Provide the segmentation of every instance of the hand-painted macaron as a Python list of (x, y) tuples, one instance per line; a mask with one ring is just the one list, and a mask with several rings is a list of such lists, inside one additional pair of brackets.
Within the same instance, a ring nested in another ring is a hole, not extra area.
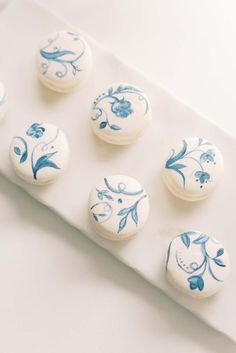
[(0, 83), (0, 120), (5, 116), (7, 109), (8, 103), (7, 99), (7, 95), (5, 87), (3, 83), (1, 81)]
[(131, 84), (121, 83), (114, 83), (102, 91), (96, 98), (93, 103), (91, 115), (91, 123), (94, 133), (105, 142), (117, 145), (122, 145), (131, 144), (141, 136), (151, 121), (151, 109), (149, 100), (145, 93), (139, 88)]
[(224, 283), (228, 276), (230, 269), (230, 264), (229, 257), (226, 250), (223, 245), (219, 243), (216, 239), (202, 232), (190, 231), (182, 234), (173, 239), (169, 246), (167, 255), (166, 268), (167, 276), (170, 282), (174, 287), (195, 298), (201, 298), (208, 297), (216, 293), (223, 287)]
[(63, 172), (67, 165), (69, 157), (69, 149), (67, 140), (63, 132), (57, 127), (49, 123), (35, 122), (26, 126), (13, 137), (10, 148), (10, 159), (15, 170), (18, 175), (27, 182), (29, 183), (41, 185), (51, 183)]
[(163, 175), (164, 181), (167, 187), (175, 196), (187, 201), (198, 201), (207, 198), (211, 192), (215, 189), (222, 177), (224, 166), (222, 154), (217, 147), (208, 141), (202, 138), (192, 137), (194, 138), (185, 138), (174, 146), (166, 162)]
[(143, 226), (148, 218), (149, 210), (149, 202), (148, 197), (145, 191), (138, 181), (130, 177), (122, 175), (113, 175), (104, 178), (91, 191), (89, 198), (89, 214), (95, 230), (99, 235), (111, 240), (121, 240), (129, 238), (138, 232)]
[(48, 35), (47, 37), (43, 39), (37, 52), (36, 58), (38, 74), (39, 78), (43, 84), (54, 91), (63, 92), (68, 92), (77, 88), (86, 82), (90, 74), (92, 66), (92, 57), (90, 48), (86, 41), (80, 34), (68, 31), (58, 31)]

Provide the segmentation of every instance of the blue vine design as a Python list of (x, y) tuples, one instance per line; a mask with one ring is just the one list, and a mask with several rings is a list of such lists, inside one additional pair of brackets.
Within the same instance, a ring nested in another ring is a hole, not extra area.
[[(212, 264), (222, 267), (226, 267), (226, 266), (220, 257), (224, 254), (224, 248), (219, 248), (216, 253), (214, 257), (210, 256), (207, 251), (206, 246), (207, 242), (212, 239), (207, 235), (203, 233), (199, 235), (196, 239), (191, 242), (191, 236), (195, 235), (195, 232), (186, 232), (179, 235), (185, 247), (188, 248), (193, 244), (199, 245), (201, 249), (201, 253), (203, 258), (202, 262), (199, 264), (193, 261), (187, 268), (183, 263), (183, 261), (179, 260), (177, 250), (175, 256), (176, 262), (179, 268), (189, 275), (191, 275), (187, 279), (189, 286), (190, 290), (196, 290), (203, 291), (205, 283), (203, 278), (207, 270), (212, 278), (216, 281), (221, 282), (222, 280), (217, 277), (214, 273), (212, 268)], [(171, 250), (172, 242), (171, 242), (168, 249), (167, 253), (166, 268), (166, 272), (168, 269), (168, 264)]]
[(173, 170), (181, 176), (183, 184), (183, 187), (185, 187), (186, 180), (184, 172), (184, 168), (187, 167), (186, 163), (188, 159), (189, 159), (195, 162), (197, 170), (194, 173), (195, 180), (199, 183), (200, 188), (203, 188), (203, 185), (211, 180), (211, 175), (205, 171), (204, 164), (207, 163), (212, 163), (216, 164), (215, 159), (215, 151), (209, 148), (206, 152), (200, 147), (210, 145), (208, 141), (199, 138), (198, 143), (196, 147), (188, 151), (188, 146), (186, 140), (182, 140), (183, 145), (180, 151), (177, 154), (173, 148), (171, 156), (167, 161), (165, 167), (166, 169)]
[(94, 116), (91, 117), (91, 120), (94, 121), (101, 119), (101, 121), (99, 124), (99, 129), (104, 129), (107, 127), (114, 131), (123, 130), (120, 126), (116, 124), (112, 124), (109, 120), (108, 113), (98, 104), (105, 99), (108, 99), (111, 107), (110, 109), (114, 116), (121, 119), (125, 119), (129, 117), (134, 111), (131, 102), (124, 97), (120, 98), (116, 95), (125, 94), (134, 94), (138, 95), (138, 99), (144, 101), (145, 107), (144, 115), (146, 114), (149, 108), (148, 102), (146, 98), (140, 90), (132, 86), (125, 86), (119, 85), (116, 89), (112, 88), (112, 87), (108, 89), (107, 93), (104, 93), (96, 98), (93, 104), (93, 108)]
[[(116, 201), (115, 197), (116, 195), (136, 196), (140, 196), (131, 206), (124, 208), (120, 209), (116, 216), (121, 216), (119, 223), (117, 233), (119, 233), (125, 228), (128, 221), (130, 218), (134, 222), (137, 227), (138, 223), (138, 206), (141, 201), (147, 197), (147, 196), (143, 189), (138, 190), (134, 192), (128, 191), (125, 183), (121, 182), (115, 187), (111, 185), (107, 178), (104, 178), (104, 183), (106, 187), (100, 191), (97, 187), (96, 190), (98, 199), (102, 201), (94, 204), (90, 209), (92, 211), (92, 215), (95, 221), (99, 223), (102, 223), (110, 219), (113, 212), (113, 208), (112, 203), (117, 201), (120, 205), (123, 202), (122, 197), (118, 197)], [(96, 206), (98, 210), (99, 208), (99, 212), (96, 212)], [(103, 211), (101, 213), (101, 207)]]
[[(59, 133), (59, 129), (57, 129), (55, 137), (51, 141), (47, 142), (41, 141), (35, 145), (31, 153), (30, 158), (31, 167), (34, 179), (37, 180), (37, 173), (42, 169), (47, 167), (48, 168), (61, 169), (56, 163), (51, 160), (53, 156), (57, 153), (57, 151), (46, 153), (44, 153), (47, 149), (49, 145), (53, 143), (57, 138)], [(14, 146), (13, 149), (15, 154), (20, 157), (19, 159), (19, 163), (22, 164), (26, 162), (29, 154), (27, 142), (23, 137), (19, 136), (15, 136), (15, 140), (19, 140), (22, 145), (21, 149), (19, 146)], [(26, 133), (30, 138), (34, 138), (38, 139), (42, 137), (45, 130), (41, 123), (34, 123), (27, 129)], [(37, 151), (40, 146), (40, 150), (43, 154), (35, 161), (34, 160), (36, 149)]]
[[(47, 63), (42, 63), (41, 66), (43, 70), (42, 74), (45, 75), (47, 72), (51, 62), (55, 62), (61, 65), (62, 70), (56, 71), (55, 75), (59, 78), (62, 78), (66, 76), (68, 72), (68, 68), (71, 67), (72, 73), (74, 76), (81, 70), (78, 65), (78, 60), (84, 55), (85, 49), (85, 44), (81, 38), (79, 38), (77, 34), (70, 32), (66, 32), (71, 38), (72, 41), (80, 41), (82, 44), (82, 50), (80, 54), (78, 54), (70, 50), (62, 49), (58, 46), (53, 47), (53, 43), (57, 40), (60, 34), (57, 33), (55, 38), (48, 38), (48, 44), (44, 47), (40, 49), (40, 54), (43, 58), (47, 60)], [(66, 55), (72, 55), (73, 59), (70, 60), (65, 58)], [(52, 47), (53, 52), (46, 50)]]

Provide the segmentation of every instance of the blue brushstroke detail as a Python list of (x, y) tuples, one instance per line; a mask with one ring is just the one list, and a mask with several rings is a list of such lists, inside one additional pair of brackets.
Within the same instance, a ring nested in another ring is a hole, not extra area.
[[(37, 181), (37, 174), (41, 169), (45, 168), (49, 168), (60, 169), (60, 167), (52, 160), (53, 156), (57, 153), (57, 151), (46, 153), (44, 153), (49, 145), (53, 143), (57, 138), (59, 133), (59, 129), (57, 129), (56, 134), (53, 139), (48, 142), (41, 141), (35, 145), (32, 151), (30, 156), (30, 160), (33, 177)], [(26, 140), (20, 136), (15, 136), (15, 140), (19, 140), (22, 144), (22, 148), (18, 146), (14, 146), (13, 149), (15, 154), (20, 157), (19, 162), (21, 164), (25, 162), (28, 158), (28, 146)], [(45, 131), (42, 123), (33, 123), (30, 127), (26, 132), (27, 136), (38, 139), (42, 137)], [(43, 153), (37, 160), (36, 162), (34, 161), (35, 153), (38, 148)]]
[[(55, 75), (59, 78), (62, 78), (66, 76), (68, 72), (68, 68), (71, 67), (72, 73), (74, 76), (81, 70), (78, 65), (78, 60), (84, 55), (85, 51), (85, 44), (81, 38), (79, 38), (77, 34), (71, 32), (67, 32), (68, 35), (71, 36), (71, 40), (76, 41), (80, 41), (82, 45), (82, 50), (79, 55), (74, 52), (70, 50), (62, 49), (58, 47), (53, 47), (54, 51), (49, 51), (45, 49), (49, 49), (59, 37), (59, 33), (57, 33), (56, 38), (48, 38), (48, 44), (44, 47), (40, 49), (40, 54), (43, 58), (47, 60), (47, 63), (42, 63), (43, 72), (44, 76), (48, 70), (50, 62), (54, 62), (60, 64), (62, 69), (60, 71), (56, 71)], [(67, 56), (73, 56), (70, 60)]]
[[(94, 204), (91, 208), (93, 218), (96, 222), (101, 223), (106, 221), (110, 218), (113, 211), (113, 202), (117, 202), (120, 206), (123, 203), (121, 198), (116, 199), (117, 195), (121, 194), (133, 197), (141, 196), (137, 200), (133, 202), (131, 206), (120, 209), (116, 215), (121, 217), (119, 223), (117, 233), (118, 235), (126, 226), (128, 220), (132, 220), (137, 227), (139, 221), (138, 212), (138, 206), (141, 201), (147, 197), (143, 189), (133, 192), (126, 190), (126, 183), (120, 182), (115, 188), (111, 185), (107, 178), (104, 178), (104, 182), (106, 189), (105, 188), (101, 190), (97, 188), (96, 189), (98, 199), (102, 201)], [(101, 207), (103, 208), (104, 212), (100, 212)], [(109, 218), (108, 214), (109, 212)]]
[[(191, 241), (192, 236), (196, 235), (196, 232), (185, 232), (179, 236), (187, 249), (193, 244), (200, 246), (201, 250), (202, 257), (203, 261), (199, 264), (195, 262), (191, 263), (189, 266), (190, 269), (186, 269), (183, 265), (179, 260), (178, 255), (178, 251), (176, 251), (175, 256), (176, 262), (179, 268), (186, 273), (192, 275), (187, 278), (187, 280), (189, 283), (189, 288), (192, 290), (196, 290), (203, 291), (205, 283), (203, 277), (207, 270), (213, 279), (220, 282), (222, 281), (216, 277), (212, 269), (212, 264), (222, 267), (226, 267), (222, 259), (218, 258), (224, 254), (224, 249), (222, 248), (218, 249), (215, 256), (211, 257), (208, 253), (206, 247), (208, 241), (211, 241), (211, 238), (207, 235), (203, 233), (198, 236), (195, 240)], [(172, 241), (169, 245), (167, 253), (166, 268), (166, 272), (168, 269), (168, 264), (170, 256), (171, 251)]]
[[(102, 94), (102, 95), (97, 97), (93, 105), (94, 116), (91, 117), (92, 120), (95, 121), (99, 120), (100, 118), (104, 119), (100, 122), (99, 127), (101, 130), (107, 127), (114, 131), (118, 131), (122, 129), (119, 125), (115, 124), (111, 124), (108, 117), (108, 113), (102, 108), (98, 106), (100, 102), (105, 99), (109, 101), (111, 107), (111, 111), (115, 117), (119, 118), (124, 119), (128, 118), (134, 111), (131, 102), (127, 99), (125, 97), (125, 94), (135, 94), (138, 95), (138, 99), (144, 101), (145, 107), (144, 115), (146, 114), (149, 108), (148, 102), (142, 91), (132, 86), (124, 86), (120, 85), (115, 89), (109, 88), (107, 92)], [(121, 94), (124, 94), (122, 98), (116, 96)]]
[[(179, 174), (182, 179), (183, 187), (185, 187), (186, 180), (184, 168), (188, 168), (186, 163), (188, 159), (194, 161), (198, 169), (194, 174), (196, 181), (200, 183), (200, 188), (202, 188), (204, 184), (211, 180), (211, 175), (204, 170), (204, 163), (214, 162), (212, 163), (216, 164), (214, 159), (215, 155), (215, 151), (211, 149), (205, 152), (202, 151), (201, 147), (207, 145), (211, 144), (207, 141), (206, 141), (201, 138), (199, 138), (197, 146), (191, 150), (188, 151), (188, 146), (186, 140), (182, 140), (183, 145), (181, 149), (178, 153), (175, 153), (175, 150), (172, 150), (172, 153), (170, 157), (166, 162), (165, 167), (167, 169), (172, 170)], [(200, 157), (196, 157), (195, 153), (200, 153)]]

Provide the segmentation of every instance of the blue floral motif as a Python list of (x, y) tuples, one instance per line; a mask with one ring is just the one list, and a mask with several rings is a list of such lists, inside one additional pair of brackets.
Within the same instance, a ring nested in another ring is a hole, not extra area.
[(28, 129), (26, 133), (27, 135), (37, 139), (43, 136), (44, 131), (45, 133), (45, 129), (44, 126), (43, 128), (41, 123), (33, 123)]
[(204, 183), (207, 183), (210, 179), (210, 174), (206, 172), (202, 171), (196, 171), (194, 175), (196, 178), (196, 182), (200, 182), (201, 186), (200, 184), (200, 188), (202, 188)]
[[(51, 141), (47, 142), (41, 141), (35, 145), (32, 151), (30, 156), (30, 160), (33, 177), (37, 181), (37, 173), (42, 169), (47, 167), (48, 168), (61, 169), (56, 163), (52, 161), (53, 156), (58, 152), (56, 151), (46, 153), (48, 146), (52, 144), (57, 138), (59, 133), (59, 129), (57, 129), (55, 137)], [(19, 162), (20, 164), (25, 163), (28, 159), (29, 153), (28, 149), (28, 145), (26, 141), (23, 137), (19, 136), (15, 136), (15, 140), (19, 142), (22, 146), (16, 145), (13, 148), (15, 154), (20, 157)], [(38, 139), (42, 137), (45, 130), (41, 123), (35, 123), (26, 131), (26, 135), (27, 135), (33, 138), (37, 138)], [(35, 160), (35, 152), (39, 150), (43, 154)]]
[(126, 118), (131, 114), (133, 113), (133, 110), (131, 108), (131, 103), (123, 98), (122, 99), (114, 101), (115, 102), (111, 103), (111, 109), (112, 111), (117, 117)]
[(211, 175), (205, 171), (204, 166), (204, 162), (208, 163), (211, 162), (216, 164), (214, 159), (215, 155), (215, 150), (210, 149), (205, 152), (202, 150), (202, 146), (209, 145), (211, 144), (207, 141), (206, 141), (199, 137), (197, 145), (194, 149), (189, 150), (186, 140), (182, 141), (183, 145), (180, 151), (177, 154), (173, 149), (171, 156), (167, 161), (165, 167), (167, 169), (172, 170), (179, 174), (182, 179), (183, 187), (185, 187), (186, 179), (184, 170), (187, 166), (186, 162), (191, 159), (196, 165), (196, 171), (194, 174), (195, 179), (196, 177), (196, 182), (200, 182), (200, 188), (202, 188), (204, 184), (211, 180)]
[(215, 154), (214, 150), (211, 150), (211, 149), (201, 154), (200, 159), (200, 160), (203, 164), (205, 162), (209, 163), (210, 162), (215, 163), (214, 159), (215, 155)]
[[(138, 206), (141, 201), (147, 196), (143, 189), (138, 190), (134, 192), (128, 191), (125, 183), (121, 182), (115, 187), (111, 185), (107, 178), (104, 178), (104, 183), (107, 189), (100, 190), (96, 189), (98, 198), (102, 202), (97, 202), (91, 207), (92, 215), (95, 221), (99, 223), (102, 223), (108, 220), (111, 216), (113, 212), (113, 204), (116, 200), (116, 196), (120, 194), (135, 197), (140, 196), (134, 202), (131, 206), (120, 209), (116, 216), (121, 216), (118, 227), (117, 234), (121, 232), (125, 228), (127, 223), (129, 219), (133, 221), (137, 227), (138, 223)], [(118, 196), (117, 203), (122, 205), (122, 199)]]
[[(198, 237), (191, 241), (191, 237), (196, 236), (197, 232), (185, 232), (180, 235), (181, 240), (186, 248), (190, 248), (192, 244), (199, 246), (201, 250), (202, 259), (200, 264), (195, 262), (190, 263), (189, 267), (186, 267), (178, 257), (177, 250), (175, 256), (176, 262), (179, 268), (189, 275), (190, 275), (187, 279), (189, 286), (190, 290), (196, 290), (203, 291), (205, 284), (204, 280), (204, 276), (207, 270), (210, 275), (215, 281), (221, 282), (220, 278), (217, 278), (213, 271), (212, 266), (215, 265), (222, 267), (226, 267), (223, 261), (220, 257), (224, 254), (224, 248), (219, 248), (216, 253), (212, 258), (207, 251), (207, 243), (214, 240), (202, 232)], [(169, 246), (167, 254), (166, 267), (166, 272), (168, 269), (168, 265), (171, 249), (172, 241)]]
[(61, 36), (59, 31), (54, 38), (48, 38), (48, 44), (44, 47), (40, 49), (40, 54), (43, 58), (47, 60), (47, 63), (42, 63), (43, 75), (47, 73), (50, 63), (53, 62), (60, 64), (61, 70), (56, 71), (55, 75), (59, 78), (62, 78), (66, 76), (68, 72), (68, 68), (71, 67), (72, 73), (74, 76), (81, 70), (78, 65), (78, 60), (84, 55), (85, 49), (85, 44), (79, 36), (75, 33), (70, 32), (66, 32), (69, 37), (70, 37), (72, 41), (80, 41), (82, 45), (82, 49), (80, 55), (70, 50), (63, 49), (58, 46), (55, 46), (55, 41)]
[(120, 85), (115, 89), (109, 88), (107, 93), (103, 93), (103, 94), (97, 97), (93, 104), (93, 110), (94, 114), (91, 118), (93, 121), (102, 120), (99, 125), (99, 129), (103, 129), (107, 127), (114, 131), (117, 131), (122, 129), (118, 124), (112, 124), (109, 120), (108, 113), (98, 104), (103, 100), (108, 100), (110, 104), (111, 108), (111, 112), (113, 113), (115, 117), (119, 118), (124, 119), (128, 118), (134, 111), (131, 102), (127, 99), (125, 99), (125, 96), (120, 97), (120, 95), (130, 94), (134, 94), (138, 95), (139, 100), (143, 100), (145, 104), (145, 108), (144, 115), (146, 114), (149, 108), (148, 102), (146, 98), (140, 90), (132, 86), (124, 86)]

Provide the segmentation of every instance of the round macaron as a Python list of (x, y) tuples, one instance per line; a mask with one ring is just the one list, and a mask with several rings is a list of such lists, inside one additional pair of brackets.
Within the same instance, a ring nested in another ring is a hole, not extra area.
[(211, 192), (215, 189), (222, 177), (224, 166), (222, 154), (217, 147), (205, 139), (196, 137), (193, 137), (184, 139), (173, 147), (166, 162), (163, 174), (164, 181), (167, 187), (175, 196), (187, 201), (198, 201), (207, 198)]
[(52, 182), (63, 172), (67, 165), (69, 157), (69, 149), (67, 140), (63, 132), (59, 128), (49, 123), (35, 122), (26, 126), (13, 137), (10, 147), (10, 159), (15, 170), (18, 175), (27, 182), (33, 184), (42, 185), (47, 184)]
[(8, 104), (7, 97), (7, 95), (5, 87), (3, 83), (1, 81), (0, 83), (0, 121), (3, 118), (6, 113)]
[(38, 76), (40, 80), (44, 85), (53, 90), (59, 92), (68, 92), (80, 87), (88, 78), (90, 74), (92, 66), (92, 60), (90, 48), (86, 41), (80, 34), (68, 31), (58, 31), (50, 34), (45, 38), (42, 41), (37, 52), (36, 57)]
[(102, 91), (94, 100), (91, 115), (91, 123), (94, 133), (105, 142), (117, 145), (124, 145), (131, 144), (141, 136), (151, 121), (151, 109), (149, 100), (145, 93), (139, 88), (131, 84), (123, 83), (114, 83)]
[(138, 181), (130, 177), (121, 175), (113, 175), (103, 178), (92, 190), (89, 197), (89, 214), (95, 230), (99, 235), (111, 240), (121, 240), (129, 238), (138, 232), (140, 228), (144, 225), (148, 217), (149, 211), (149, 202), (147, 194)]
[(204, 233), (195, 231), (192, 231), (183, 233), (172, 240), (168, 249), (166, 265), (167, 278), (174, 287), (195, 298), (203, 298), (211, 296), (220, 290), (228, 276), (230, 269), (230, 263), (228, 254), (224, 246), (215, 239)]

